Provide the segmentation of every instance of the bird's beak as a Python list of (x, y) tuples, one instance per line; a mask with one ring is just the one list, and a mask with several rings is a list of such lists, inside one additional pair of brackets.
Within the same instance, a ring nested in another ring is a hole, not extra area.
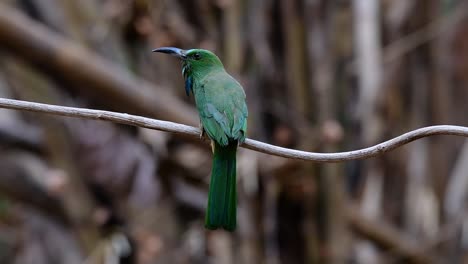
[(162, 48), (158, 48), (151, 51), (155, 52), (159, 52), (164, 53), (174, 56), (175, 56), (181, 59), (185, 59), (186, 57), (186, 51), (178, 48), (170, 47), (160, 47)]

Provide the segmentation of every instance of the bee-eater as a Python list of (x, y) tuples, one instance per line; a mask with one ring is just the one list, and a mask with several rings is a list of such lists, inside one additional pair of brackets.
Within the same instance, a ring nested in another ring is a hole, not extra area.
[(193, 94), (200, 119), (202, 134), (206, 134), (211, 140), (213, 155), (213, 160), (208, 198), (208, 204), (205, 219), (205, 227), (209, 229), (223, 228), (232, 232), (236, 227), (236, 206), (237, 202), (236, 183), (236, 154), (238, 145), (244, 142), (246, 135), (248, 110), (247, 110), (245, 93), (242, 87), (232, 76), (228, 74), (219, 58), (213, 53), (207, 50), (199, 49), (184, 50), (171, 47), (162, 47), (152, 51), (174, 55), (182, 60), (182, 74), (185, 80), (185, 90), (187, 95)]

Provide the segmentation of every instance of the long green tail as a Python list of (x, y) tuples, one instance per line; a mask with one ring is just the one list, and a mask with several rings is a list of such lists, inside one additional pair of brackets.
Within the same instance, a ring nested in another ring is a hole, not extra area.
[(214, 150), (212, 170), (210, 185), (209, 189), (208, 204), (205, 220), (205, 228), (212, 229), (223, 228), (229, 231), (233, 231), (236, 227), (236, 206), (237, 202), (236, 181), (236, 160), (237, 142), (230, 142), (229, 145), (224, 147), (216, 143), (215, 142)]

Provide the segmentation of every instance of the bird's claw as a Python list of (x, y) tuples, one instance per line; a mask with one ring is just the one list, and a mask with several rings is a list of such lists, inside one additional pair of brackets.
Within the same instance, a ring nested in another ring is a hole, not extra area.
[(200, 135), (200, 139), (204, 139), (206, 137), (206, 133), (202, 127), (201, 130), (199, 137)]

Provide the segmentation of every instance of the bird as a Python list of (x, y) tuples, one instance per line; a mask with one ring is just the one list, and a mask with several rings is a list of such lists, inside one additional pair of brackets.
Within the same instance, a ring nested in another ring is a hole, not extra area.
[(197, 111), (200, 119), (201, 137), (205, 135), (210, 139), (213, 153), (213, 158), (209, 188), (207, 208), (205, 218), (205, 227), (212, 230), (221, 228), (231, 232), (236, 228), (237, 203), (236, 176), (236, 155), (238, 146), (244, 142), (246, 138), (248, 112), (245, 92), (241, 84), (226, 71), (219, 57), (212, 52), (204, 49), (191, 49), (185, 50), (173, 47), (161, 47), (152, 51), (177, 56), (182, 62), (182, 74), (185, 80), (185, 91), (188, 96), (193, 95)]

